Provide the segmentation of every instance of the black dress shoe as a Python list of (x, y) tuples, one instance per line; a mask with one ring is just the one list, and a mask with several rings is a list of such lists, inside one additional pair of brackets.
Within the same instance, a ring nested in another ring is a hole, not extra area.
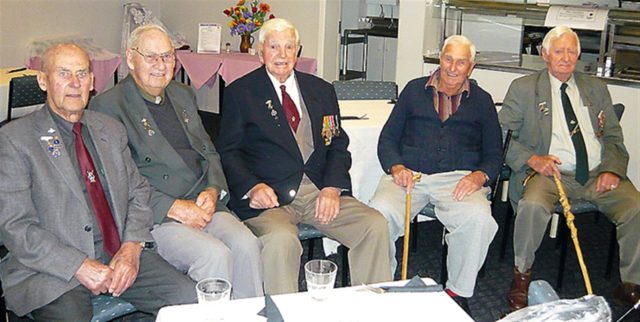
[(640, 299), (640, 286), (632, 283), (625, 283), (627, 282), (621, 284), (614, 290), (613, 297), (615, 303), (620, 306), (632, 306), (636, 304)]
[(451, 298), (467, 313), (467, 314), (471, 316), (471, 311), (469, 307), (467, 298), (459, 296), (456, 296)]

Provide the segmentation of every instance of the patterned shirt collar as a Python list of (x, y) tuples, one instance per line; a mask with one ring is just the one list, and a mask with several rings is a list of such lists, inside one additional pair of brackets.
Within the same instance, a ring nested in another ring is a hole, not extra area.
[[(425, 89), (427, 89), (431, 86), (433, 88), (434, 92), (438, 92), (438, 85), (440, 78), (440, 68), (439, 68), (435, 71), (434, 71), (428, 79), (425, 85)], [(466, 94), (462, 96), (468, 97), (470, 89), (470, 82), (468, 78), (467, 78), (462, 85), (459, 90), (455, 95), (462, 94)]]

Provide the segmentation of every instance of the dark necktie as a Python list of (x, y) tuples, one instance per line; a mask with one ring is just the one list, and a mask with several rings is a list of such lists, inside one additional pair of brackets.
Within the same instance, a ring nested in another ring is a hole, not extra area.
[(79, 121), (73, 125), (73, 132), (75, 136), (75, 146), (76, 154), (80, 167), (84, 183), (85, 183), (97, 221), (100, 230), (103, 238), (103, 246), (106, 252), (112, 257), (120, 247), (120, 240), (112, 213), (98, 175), (91, 157), (83, 141), (81, 129), (82, 125)]
[(282, 95), (282, 105), (289, 124), (295, 133), (296, 132), (300, 121), (299, 113), (291, 97), (287, 94), (285, 85), (281, 85), (280, 87)]
[(589, 176), (588, 172), (589, 170), (587, 153), (584, 140), (577, 118), (575, 114), (569, 97), (566, 92), (567, 84), (563, 83), (560, 88), (561, 92), (562, 103), (566, 121), (574, 147), (576, 156), (576, 164), (575, 177), (576, 181), (583, 185), (587, 182)]

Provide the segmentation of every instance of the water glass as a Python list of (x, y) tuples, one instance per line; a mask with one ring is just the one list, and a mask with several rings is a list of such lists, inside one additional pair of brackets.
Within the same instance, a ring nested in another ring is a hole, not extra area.
[(321, 301), (327, 298), (329, 292), (333, 289), (335, 282), (337, 270), (337, 265), (331, 261), (327, 260), (311, 260), (304, 265), (307, 289), (312, 298)]
[(205, 278), (197, 283), (196, 287), (198, 302), (200, 304), (210, 304), (214, 302), (223, 301), (227, 301), (230, 299), (231, 289), (231, 283), (225, 279), (219, 278)]

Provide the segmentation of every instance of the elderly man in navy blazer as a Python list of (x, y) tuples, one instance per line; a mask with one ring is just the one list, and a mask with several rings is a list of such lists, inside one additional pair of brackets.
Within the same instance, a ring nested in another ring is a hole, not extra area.
[[(412, 192), (411, 217), (415, 216), (428, 203), (434, 204), (437, 217), (449, 231), (445, 239), (449, 246), (447, 292), (465, 307), (467, 298), (472, 296), (478, 271), (484, 262), (488, 248), (497, 230), (497, 225), (491, 214), (490, 203), (487, 198), (490, 192), (489, 183), (496, 177), (500, 167), (502, 150), (501, 133), (496, 110), (491, 96), (468, 78), (474, 67), (475, 47), (465, 36), (452, 36), (445, 41), (440, 58), (440, 68), (430, 76), (416, 79), (407, 84), (384, 127), (379, 138), (378, 154), (383, 170), (390, 175), (383, 176), (370, 203), (388, 219), (392, 246), (392, 270), (396, 269), (394, 241), (404, 234), (405, 193)], [(417, 172), (424, 174), (419, 182), (413, 182), (413, 175)]]
[(90, 321), (93, 313), (91, 298), (102, 293), (109, 293), (131, 302), (139, 310), (153, 314), (166, 305), (196, 302), (195, 283), (175, 269), (152, 250), (145, 250), (153, 241), (151, 233), (152, 213), (148, 205), (150, 185), (139, 173), (130, 155), (125, 128), (116, 121), (100, 113), (85, 110), (94, 83), (88, 54), (76, 45), (62, 44), (48, 49), (43, 56), (43, 68), (38, 74), (39, 86), (48, 93), (45, 108), (0, 128), (0, 235), (10, 253), (1, 261), (0, 274), (7, 307), (21, 317), (29, 313), (36, 321)]
[(283, 19), (271, 19), (260, 30), (258, 52), (264, 66), (232, 83), (225, 91), (220, 134), (218, 145), (231, 192), (230, 206), (263, 242), (263, 254), (265, 293), (272, 294), (294, 292), (298, 290), (298, 276), (302, 248), (297, 236), (297, 223), (308, 223), (350, 248), (349, 255), (352, 285), (390, 280), (388, 252), (388, 233), (385, 220), (378, 212), (362, 204), (349, 195), (351, 185), (348, 171), (351, 164), (350, 154), (347, 150), (348, 138), (340, 126), (339, 111), (335, 91), (331, 85), (314, 76), (294, 71), (299, 40), (298, 32), (291, 23)]

